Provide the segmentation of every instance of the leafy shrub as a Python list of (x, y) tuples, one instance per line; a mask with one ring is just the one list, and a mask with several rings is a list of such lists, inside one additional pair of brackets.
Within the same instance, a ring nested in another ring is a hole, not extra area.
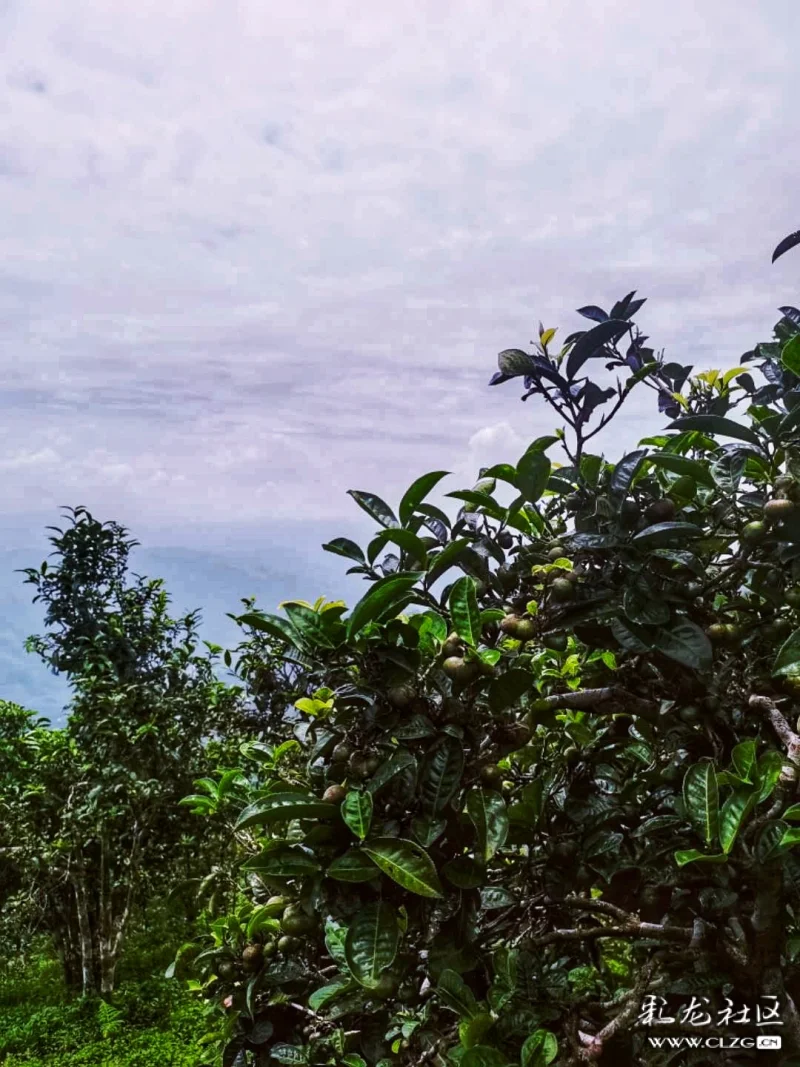
[[(173, 968), (210, 1004), (210, 1031), (222, 1063), (381, 1064), (430, 1062), (458, 1067), (595, 1063), (665, 1063), (633, 1027), (644, 995), (707, 996), (713, 1010), (765, 996), (779, 999), (785, 1046), (800, 1048), (800, 948), (797, 774), (800, 738), (792, 722), (800, 681), (800, 309), (783, 307), (773, 340), (743, 355), (741, 368), (700, 373), (656, 355), (632, 321), (643, 302), (631, 293), (607, 312), (593, 305), (580, 310), (594, 324), (552, 351), (554, 331), (540, 327), (535, 353), (505, 350), (491, 385), (522, 378), (526, 393), (549, 402), (566, 426), (533, 442), (518, 462), (483, 470), (476, 486), (448, 494), (462, 505), (455, 520), (425, 500), (446, 472), (434, 471), (416, 480), (394, 511), (374, 493), (350, 493), (381, 528), (366, 549), (341, 537), (323, 547), (350, 560), (371, 586), (346, 617), (345, 604), (286, 602), (283, 615), (245, 611), (238, 669), (282, 654), (288, 666), (276, 697), (292, 710), (245, 750), (241, 768), (200, 783), (185, 803), (195, 814), (229, 825), (236, 860), (215, 865), (207, 877), (208, 936), (181, 946)], [(666, 426), (613, 464), (585, 446), (640, 385), (653, 389)], [(599, 360), (620, 377), (605, 388), (584, 375)], [(559, 466), (547, 454), (560, 441), (569, 461)], [(755, 362), (767, 384), (757, 385), (747, 365)], [(498, 482), (513, 492), (501, 503)], [(745, 401), (746, 420), (731, 417)]]

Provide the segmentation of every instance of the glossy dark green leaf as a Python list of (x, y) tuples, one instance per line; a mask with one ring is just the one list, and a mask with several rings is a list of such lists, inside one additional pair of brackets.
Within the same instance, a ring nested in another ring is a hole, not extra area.
[(379, 838), (366, 842), (363, 846), (363, 850), (384, 873), (402, 887), (420, 896), (433, 898), (443, 896), (443, 891), (439, 877), (433, 862), (421, 846), (412, 841), (395, 838)]
[(476, 1045), (466, 1051), (460, 1061), (459, 1067), (509, 1067), (509, 1058), (494, 1047), (483, 1045)]
[(267, 825), (274, 822), (298, 819), (330, 819), (337, 818), (339, 814), (337, 807), (314, 796), (300, 793), (286, 792), (273, 793), (258, 799), (245, 808), (238, 817), (235, 829), (243, 829), (253, 825)]
[(479, 1012), (477, 1001), (474, 995), (462, 977), (452, 969), (445, 969), (440, 976), (436, 988), (437, 997), (462, 1018), (467, 1019), (474, 1018)]
[(463, 742), (444, 734), (430, 749), (425, 759), (420, 773), (419, 788), (424, 810), (433, 816), (439, 815), (450, 801), (459, 787), (464, 766)]
[(471, 857), (467, 856), (459, 856), (442, 866), (442, 876), (454, 886), (460, 889), (473, 889), (482, 885), (486, 878), (486, 871), (484, 866)]
[(488, 697), (490, 708), (497, 713), (515, 705), (524, 694), (531, 692), (534, 684), (534, 678), (530, 672), (519, 668), (512, 668), (492, 679), (489, 690)]
[(370, 792), (361, 792), (353, 790), (348, 793), (341, 805), (341, 812), (343, 820), (355, 835), (362, 840), (367, 836), (371, 824), (373, 812), (373, 800)]
[(679, 475), (692, 477), (698, 484), (714, 489), (715, 483), (707, 465), (700, 461), (667, 452), (661, 452), (649, 455), (648, 462), (652, 465)]
[(660, 629), (653, 646), (673, 660), (695, 670), (704, 670), (710, 668), (713, 658), (712, 646), (704, 631), (694, 623), (687, 619), (677, 621), (670, 629)]
[(317, 989), (308, 997), (308, 1007), (316, 1013), (340, 996), (355, 988), (355, 983), (348, 977), (341, 975), (328, 984)]
[(353, 849), (336, 858), (329, 866), (326, 875), (338, 881), (357, 883), (371, 881), (379, 877), (379, 872), (374, 863), (364, 853), (357, 849)]
[(400, 933), (395, 909), (385, 901), (368, 903), (357, 911), (348, 929), (344, 947), (348, 965), (352, 974), (359, 983), (367, 988), (374, 988), (379, 982), (382, 972), (394, 962), (399, 945)]
[(786, 252), (800, 244), (800, 230), (790, 234), (781, 241), (776, 247), (772, 255), (772, 261), (773, 263)]
[(661, 522), (647, 527), (633, 537), (632, 541), (638, 548), (654, 548), (676, 543), (680, 543), (690, 539), (702, 537), (704, 531), (694, 524), (682, 522)]
[(374, 796), (378, 791), (392, 781), (396, 776), (416, 767), (416, 759), (408, 750), (401, 749), (396, 752), (379, 767), (367, 785), (368, 793)]
[(412, 831), (416, 839), (423, 847), (427, 849), (441, 837), (446, 828), (446, 821), (442, 820), (425, 817), (412, 819)]
[(548, 1067), (556, 1058), (558, 1054), (558, 1042), (556, 1036), (548, 1030), (538, 1029), (525, 1040), (521, 1053), (521, 1067)]
[(759, 447), (761, 446), (761, 441), (758, 435), (751, 429), (722, 416), (714, 415), (692, 415), (682, 417), (669, 424), (669, 429), (676, 429), (681, 432), (696, 431), (707, 434), (714, 434), (742, 440)]
[(719, 831), (720, 843), (725, 854), (730, 853), (743, 823), (755, 805), (757, 797), (757, 791), (751, 787), (741, 787), (733, 790), (722, 806), (719, 819)]
[(302, 878), (318, 872), (321, 868), (319, 863), (314, 857), (299, 847), (287, 847), (266, 852), (249, 860), (242, 866), (245, 871), (253, 871), (268, 877), (287, 878)]
[(426, 586), (430, 586), (451, 567), (458, 564), (470, 542), (464, 538), (457, 538), (449, 544), (437, 555), (429, 568), (425, 581)]
[(710, 845), (716, 840), (719, 830), (719, 797), (715, 770), (713, 762), (709, 760), (703, 760), (688, 768), (683, 783), (683, 797), (686, 813), (706, 844)]
[(782, 676), (800, 674), (800, 629), (793, 632), (782, 645), (775, 659), (772, 670), (773, 676)]
[(327, 648), (334, 648), (334, 643), (331, 639), (324, 619), (319, 613), (301, 604), (288, 603), (283, 607), (291, 624), (309, 645), (311, 647), (321, 646)]
[(505, 842), (509, 829), (509, 820), (505, 801), (499, 792), (474, 788), (467, 796), (466, 811), (475, 828), (478, 841), (479, 853), (485, 861), (490, 860)]
[(359, 545), (350, 539), (344, 537), (340, 537), (322, 545), (323, 550), (351, 559), (361, 563), (365, 562), (365, 557), (363, 552)]
[(389, 506), (380, 498), (373, 494), (366, 492), (354, 490), (346, 491), (368, 515), (384, 527), (399, 527), (400, 524)]
[(414, 481), (403, 496), (399, 506), (399, 516), (403, 525), (407, 525), (411, 519), (417, 507), (437, 484), (451, 472), (445, 471), (435, 471), (423, 475)]
[(472, 648), (476, 647), (481, 635), (481, 621), (477, 598), (476, 587), (474, 579), (467, 575), (457, 580), (451, 589), (448, 601), (454, 631)]
[(300, 635), (288, 621), (278, 616), (267, 614), (246, 613), (242, 615), (233, 617), (239, 625), (246, 626), (258, 631), (270, 634), (278, 639), (289, 643), (300, 649), (301, 646)]
[(648, 454), (648, 449), (640, 449), (625, 455), (615, 466), (612, 474), (610, 486), (612, 492), (619, 495), (626, 495), (635, 476), (641, 467), (643, 461)]
[(391, 543), (396, 545), (420, 566), (424, 568), (427, 558), (427, 548), (417, 535), (408, 529), (389, 529), (381, 532), (369, 543), (367, 554), (368, 561), (373, 564), (387, 544)]
[(528, 502), (535, 503), (540, 499), (547, 485), (551, 471), (551, 463), (548, 457), (542, 452), (532, 452), (528, 451), (522, 456), (517, 465), (517, 486)]
[(347, 639), (351, 640), (369, 623), (401, 603), (412, 588), (423, 575), (418, 573), (398, 575), (376, 582), (366, 595), (355, 605), (347, 621)]
[(622, 320), (607, 320), (587, 331), (576, 341), (571, 350), (567, 360), (566, 369), (567, 379), (572, 380), (587, 360), (592, 357), (605, 355), (604, 346), (610, 342), (617, 342), (630, 328), (630, 324)]

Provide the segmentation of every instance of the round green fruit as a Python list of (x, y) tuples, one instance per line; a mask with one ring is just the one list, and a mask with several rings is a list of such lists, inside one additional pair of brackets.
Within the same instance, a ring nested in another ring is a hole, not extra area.
[(532, 619), (522, 618), (518, 620), (513, 636), (518, 640), (523, 642), (531, 640), (535, 637), (537, 628), (535, 623)]
[(387, 699), (392, 706), (398, 709), (403, 709), (409, 706), (414, 699), (416, 695), (413, 689), (407, 685), (398, 685), (389, 689), (387, 693)]
[(744, 543), (750, 545), (757, 544), (763, 541), (767, 535), (767, 529), (765, 523), (756, 520), (746, 524), (741, 531), (740, 538)]
[(547, 554), (547, 558), (554, 563), (557, 559), (566, 558), (567, 551), (563, 545), (558, 544), (551, 547)]
[(513, 537), (508, 531), (501, 531), (497, 536), (497, 542), (500, 547), (504, 549), (507, 549), (513, 546)]
[(310, 933), (316, 926), (315, 920), (297, 905), (291, 905), (284, 913), (281, 920), (281, 929), (283, 933), (295, 937), (300, 936)]
[(500, 623), (500, 628), (502, 632), (512, 637), (516, 637), (516, 631), (521, 619), (517, 614), (512, 613), (505, 616)]
[(556, 578), (552, 583), (550, 589), (551, 595), (553, 600), (559, 603), (563, 603), (572, 599), (574, 595), (573, 583), (565, 578)]
[(771, 522), (779, 522), (784, 520), (791, 515), (797, 510), (794, 502), (787, 499), (774, 499), (767, 502), (764, 506), (763, 512), (765, 519)]
[(702, 714), (699, 708), (694, 705), (690, 705), (683, 708), (679, 711), (679, 717), (685, 724), (695, 724), (702, 718)]
[(494, 787), (503, 781), (503, 772), (501, 768), (494, 764), (487, 764), (481, 768), (480, 775), (481, 782), (486, 786)]
[(457, 656), (464, 651), (464, 643), (457, 633), (451, 632), (448, 636), (442, 647), (442, 653), (445, 658)]
[(787, 604), (794, 608), (800, 607), (800, 587), (793, 587), (785, 591), (784, 598)]
[(236, 965), (230, 960), (222, 960), (217, 967), (217, 971), (218, 977), (224, 981), (231, 981), (235, 979), (236, 975)]
[(382, 760), (380, 756), (374, 754), (370, 754), (364, 758), (363, 763), (364, 773), (367, 775), (373, 775), (382, 764)]
[(347, 790), (340, 784), (333, 784), (326, 789), (323, 795), (323, 801), (333, 804), (340, 804), (345, 798), (347, 794)]
[(671, 521), (674, 517), (675, 513), (675, 503), (670, 499), (665, 497), (650, 504), (646, 509), (645, 516), (649, 523), (654, 524)]
[(496, 577), (503, 592), (509, 592), (517, 586), (518, 582), (518, 577), (515, 571), (511, 568), (505, 565), (501, 565), (496, 572)]
[(279, 952), (286, 954), (294, 950), (301, 944), (297, 937), (289, 935), (283, 935), (277, 942), (277, 948)]
[(350, 746), (344, 743), (338, 743), (333, 749), (331, 753), (331, 761), (334, 763), (343, 763), (348, 761), (353, 753)]
[(466, 685), (475, 678), (480, 668), (473, 662), (466, 661), (463, 657), (457, 656), (453, 656), (447, 658), (442, 665), (443, 670), (454, 683), (458, 685)]
[(260, 969), (264, 960), (264, 947), (259, 943), (248, 944), (244, 949), (242, 957), (243, 968), (246, 973), (252, 974)]
[(543, 635), (542, 640), (542, 645), (546, 648), (553, 651), (562, 652), (566, 651), (568, 644), (568, 637), (566, 633), (562, 632), (551, 632)]

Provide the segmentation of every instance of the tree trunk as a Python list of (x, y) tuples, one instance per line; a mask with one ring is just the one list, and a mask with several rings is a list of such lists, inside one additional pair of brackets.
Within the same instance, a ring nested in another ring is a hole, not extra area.
[(73, 871), (72, 876), (76, 904), (81, 971), (81, 980), (83, 996), (92, 996), (97, 990), (95, 972), (93, 939), (90, 918), (88, 898), (84, 869), (81, 865)]

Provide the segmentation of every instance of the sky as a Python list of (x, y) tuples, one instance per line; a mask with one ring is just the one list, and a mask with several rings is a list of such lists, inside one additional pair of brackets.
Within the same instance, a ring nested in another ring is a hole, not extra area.
[[(656, 347), (699, 369), (734, 366), (742, 352), (768, 337), (779, 305), (797, 300), (800, 259), (791, 253), (771, 266), (771, 249), (800, 223), (798, 12), (794, 0), (668, 2), (432, 0), (369, 5), (341, 0), (215, 0), (0, 0), (0, 134), (2, 378), (0, 389), (0, 526), (8, 547), (19, 547), (64, 504), (85, 504), (96, 516), (124, 522), (142, 541), (198, 548), (245, 543), (275, 553), (374, 528), (345, 493), (349, 487), (378, 493), (394, 504), (411, 481), (428, 469), (452, 470), (443, 492), (473, 484), (480, 465), (518, 459), (531, 439), (554, 428), (548, 411), (520, 400), (518, 382), (487, 388), (500, 349), (528, 346), (539, 320), (567, 334), (581, 325), (573, 309), (591, 302), (607, 307), (633, 288), (649, 300), (637, 319)], [(611, 460), (664, 423), (645, 392), (599, 441)]]

